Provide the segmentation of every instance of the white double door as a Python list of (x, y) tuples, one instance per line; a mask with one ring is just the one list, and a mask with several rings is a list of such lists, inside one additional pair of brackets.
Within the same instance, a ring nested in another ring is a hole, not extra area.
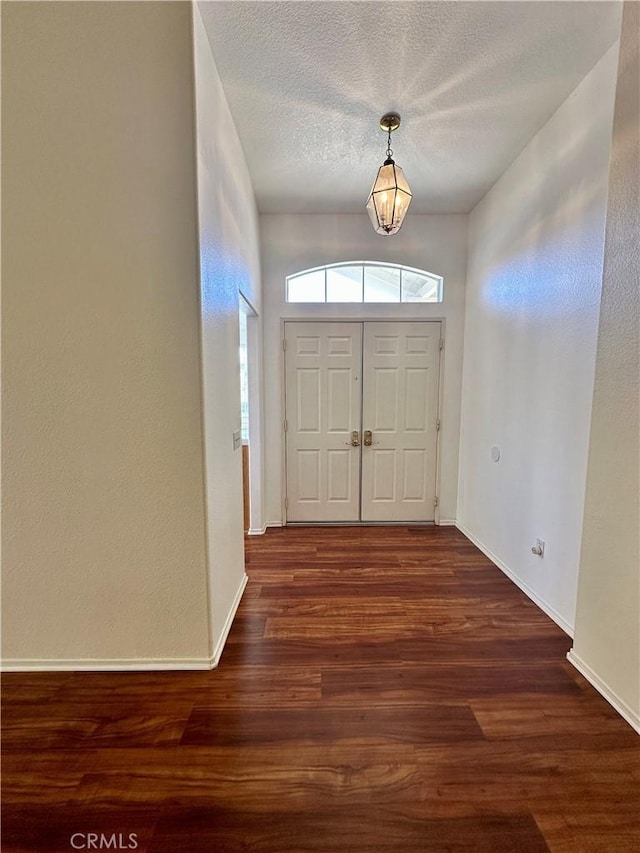
[(285, 367), (286, 515), (289, 522), (372, 522), (433, 521), (435, 517), (438, 392), (441, 328), (440, 322), (364, 322), (285, 322)]

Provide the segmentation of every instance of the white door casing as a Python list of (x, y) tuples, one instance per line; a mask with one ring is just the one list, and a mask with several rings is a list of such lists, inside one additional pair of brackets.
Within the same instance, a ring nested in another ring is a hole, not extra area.
[[(441, 325), (439, 321), (397, 322), (320, 322), (285, 322), (285, 394), (287, 517), (288, 522), (427, 522), (435, 520), (436, 466)], [(351, 446), (353, 431), (358, 434), (361, 446)], [(371, 433), (371, 444), (366, 443), (367, 430)]]
[(355, 522), (359, 521), (360, 461), (360, 446), (352, 446), (352, 432), (360, 432), (361, 404), (362, 323), (286, 323), (285, 371), (287, 498), (287, 520), (295, 522)]
[(362, 496), (361, 519), (365, 521), (433, 521), (435, 516), (439, 365), (441, 328), (439, 322), (366, 322), (364, 328), (363, 392), (363, 435), (371, 434), (371, 446), (365, 440), (362, 453)]

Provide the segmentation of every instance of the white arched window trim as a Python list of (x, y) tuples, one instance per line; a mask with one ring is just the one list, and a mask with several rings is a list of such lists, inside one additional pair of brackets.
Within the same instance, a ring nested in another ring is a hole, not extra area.
[(286, 301), (292, 303), (434, 303), (443, 302), (443, 278), (431, 272), (402, 265), (371, 261), (352, 261), (336, 263), (302, 271), (286, 277)]

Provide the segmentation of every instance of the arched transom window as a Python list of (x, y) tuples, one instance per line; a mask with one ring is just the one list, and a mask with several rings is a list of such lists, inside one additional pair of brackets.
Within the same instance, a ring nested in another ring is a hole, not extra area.
[(286, 301), (293, 303), (374, 303), (442, 302), (443, 278), (430, 272), (405, 266), (386, 263), (357, 261), (338, 263), (306, 270), (287, 277), (286, 282)]

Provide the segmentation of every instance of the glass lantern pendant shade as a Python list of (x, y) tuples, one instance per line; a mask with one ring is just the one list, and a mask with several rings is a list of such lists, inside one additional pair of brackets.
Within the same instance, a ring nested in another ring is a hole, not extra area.
[(391, 156), (390, 140), (391, 132), (399, 127), (400, 117), (396, 114), (386, 114), (381, 120), (380, 125), (382, 129), (388, 132), (388, 139), (387, 158), (379, 169), (366, 205), (375, 232), (382, 235), (391, 235), (397, 233), (403, 222), (411, 201), (412, 194), (401, 167), (397, 165)]
[(384, 235), (391, 235), (397, 233), (402, 224), (412, 199), (412, 195), (402, 169), (389, 157), (380, 168), (367, 202), (367, 209), (374, 228), (377, 233)]

